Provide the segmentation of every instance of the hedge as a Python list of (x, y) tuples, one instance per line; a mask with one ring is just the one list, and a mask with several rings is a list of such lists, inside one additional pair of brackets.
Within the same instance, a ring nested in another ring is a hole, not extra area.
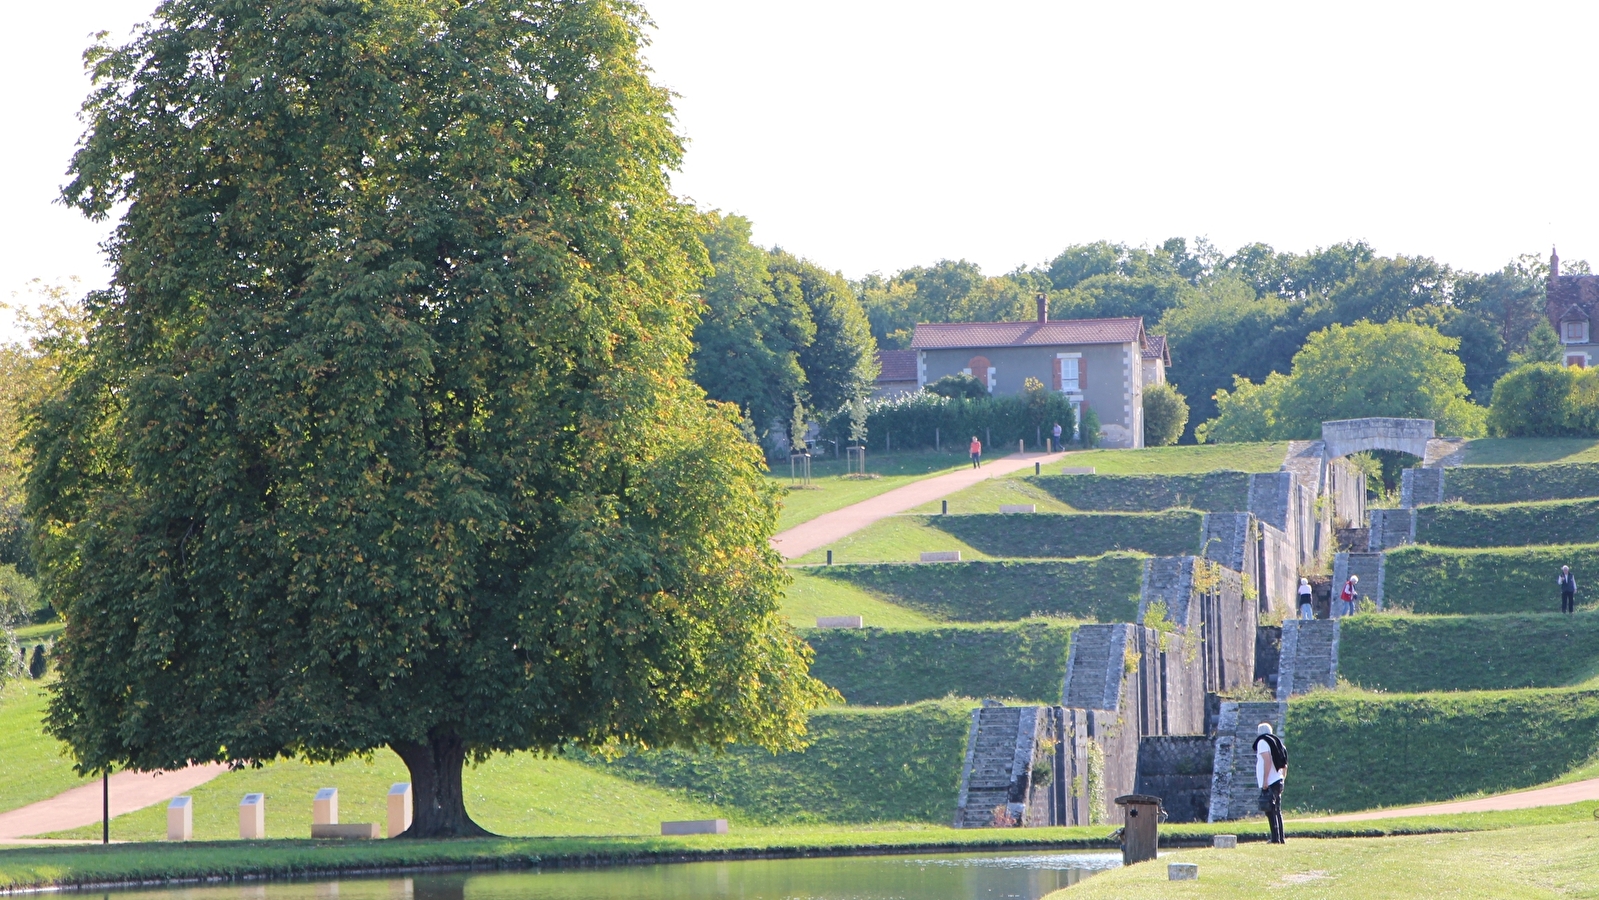
[(1134, 551), (1162, 557), (1197, 553), (1201, 544), (1203, 514), (1190, 510), (1172, 510), (1156, 513), (1004, 514), (975, 514), (926, 517), (928, 523), (988, 555), (999, 557), (1090, 557), (1116, 551)]
[(1578, 581), (1578, 604), (1585, 604), (1593, 591), (1599, 588), (1599, 544), (1542, 547), (1461, 549), (1409, 546), (1386, 551), (1384, 593), (1386, 603), (1403, 607), (1418, 613), (1443, 614), (1550, 612), (1559, 611), (1559, 590), (1556, 583), (1561, 565), (1570, 565)]
[(627, 755), (611, 763), (588, 760), (626, 778), (684, 791), (713, 804), (736, 809), (755, 822), (777, 823), (949, 822), (955, 810), (973, 702), (945, 700), (887, 709), (841, 708), (814, 712), (809, 721), (811, 745), (805, 751), (774, 754), (757, 747), (731, 744), (721, 753), (666, 750)]
[(1142, 579), (1144, 556), (1128, 554), (1109, 554), (1093, 558), (1040, 562), (1014, 561), (820, 566), (805, 570), (808, 574), (845, 581), (885, 597), (892, 603), (945, 619), (974, 622), (1014, 621), (1036, 615), (1054, 615), (1101, 622), (1126, 622), (1135, 618)]
[[(1062, 394), (1044, 390), (1035, 397), (1023, 394), (972, 400), (946, 398), (925, 392), (868, 402), (867, 411), (868, 446), (875, 450), (932, 448), (938, 445), (964, 450), (974, 434), (985, 444), (985, 455), (1005, 455), (1021, 440), (1032, 449), (1038, 449), (1056, 421), (1063, 426), (1063, 439), (1069, 440), (1074, 432), (1074, 420), (1071, 406)], [(829, 415), (820, 425), (821, 438), (838, 441), (841, 446), (850, 443), (850, 415), (847, 407)]]
[(1474, 506), (1451, 504), (1421, 507), (1417, 512), (1416, 543), (1458, 547), (1524, 546), (1599, 542), (1599, 499), (1508, 504), (1497, 506)]
[(816, 652), (810, 673), (841, 692), (851, 705), (891, 706), (944, 697), (981, 697), (1012, 698), (1049, 704), (1059, 702), (1070, 639), (1076, 628), (1075, 624), (1037, 620), (1028, 622), (990, 625), (958, 625), (910, 629), (821, 629), (807, 632), (807, 640)]
[(1388, 696), (1351, 692), (1316, 692), (1290, 700), (1285, 732), (1291, 763), (1284, 802), (1298, 810), (1347, 811), (1451, 799), (1465, 795), (1517, 790), (1548, 782), (1585, 763), (1599, 750), (1599, 691), (1588, 688)]
[(1599, 463), (1566, 463), (1568, 464), (1476, 466), (1448, 468), (1445, 475), (1445, 494), (1449, 498), (1472, 504), (1491, 504), (1599, 497)]
[(1339, 652), (1340, 674), (1362, 687), (1375, 690), (1411, 692), (1494, 690), (1575, 685), (1593, 676), (1599, 662), (1599, 613), (1584, 612), (1573, 615), (1537, 614), (1470, 616), (1416, 616), (1360, 615), (1341, 620)]
[(1242, 511), (1248, 509), (1249, 473), (1219, 471), (1203, 474), (1181, 475), (1071, 475), (1030, 477), (1031, 481), (1058, 499), (1078, 510), (1151, 512), (1175, 508), (1186, 508), (1209, 511)]

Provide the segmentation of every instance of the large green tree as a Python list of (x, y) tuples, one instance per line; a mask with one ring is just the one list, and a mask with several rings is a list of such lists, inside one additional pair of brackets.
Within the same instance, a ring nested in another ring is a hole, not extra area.
[(290, 755), (327, 761), (389, 745), (409, 767), (417, 798), (411, 836), (478, 834), (461, 798), (462, 762), (500, 750), (801, 743), (806, 712), (828, 693), (806, 673), (807, 651), (776, 613), (783, 572), (768, 545), (776, 510), (732, 408), (711, 406), (686, 374), (703, 257), (694, 214), (669, 194), (668, 174), (681, 155), (665, 92), (649, 83), (639, 55), (642, 12), (628, 2), (497, 0), (167, 0), (128, 45), (91, 51), (96, 86), (64, 199), (94, 218), (122, 213), (109, 246), (115, 283), (90, 299), (87, 344), (68, 362), (66, 394), (38, 411), (28, 492), (46, 590), (67, 618), (48, 724), (89, 772), (114, 765), (149, 770), (217, 759), (242, 765)]

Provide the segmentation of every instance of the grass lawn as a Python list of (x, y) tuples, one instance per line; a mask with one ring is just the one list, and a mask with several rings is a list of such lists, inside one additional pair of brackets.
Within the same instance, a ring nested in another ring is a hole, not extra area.
[[(950, 514), (997, 513), (1001, 505), (1018, 504), (1035, 504), (1038, 512), (1067, 513), (1075, 510), (1026, 479), (1032, 472), (1024, 470), (1009, 476), (987, 480), (947, 496)], [(941, 501), (934, 501), (916, 508), (910, 512), (930, 515), (941, 513)]]
[(1065, 467), (1093, 467), (1096, 474), (1198, 474), (1216, 471), (1269, 472), (1279, 471), (1287, 454), (1288, 444), (1284, 442), (1188, 445), (1130, 450), (1093, 450), (1068, 453), (1061, 463), (1044, 467), (1043, 474), (1058, 474)]
[(844, 581), (812, 575), (796, 569), (791, 571), (795, 579), (785, 593), (781, 611), (795, 627), (813, 627), (818, 616), (841, 616), (862, 615), (867, 626), (896, 628), (931, 626), (943, 620), (888, 601), (859, 586)]
[[(522, 753), (496, 756), (478, 767), (468, 767), (463, 778), (467, 805), (475, 820), (495, 833), (518, 835), (631, 835), (656, 833), (662, 820), (726, 817), (726, 813), (670, 792), (622, 779), (577, 762)], [(234, 840), (238, 835), (237, 806), (245, 793), (266, 793), (268, 836), (309, 839), (312, 798), (319, 787), (339, 787), (340, 822), (386, 822), (386, 793), (393, 782), (410, 780), (399, 758), (386, 749), (376, 753), (371, 761), (352, 760), (333, 766), (281, 760), (259, 769), (227, 773), (193, 790), (195, 840), (208, 841)], [(159, 804), (113, 819), (111, 830), (113, 840), (160, 841), (165, 837), (165, 804)], [(93, 840), (101, 835), (99, 824), (50, 836)]]
[[(1194, 849), (1162, 854), (1162, 859), (1097, 875), (1072, 888), (1049, 895), (1049, 900), (1091, 900), (1095, 898), (1226, 898), (1249, 897), (1298, 898), (1412, 898), (1417, 897), (1494, 898), (1599, 897), (1599, 828), (1589, 822), (1485, 832), (1369, 839), (1291, 840), (1285, 845), (1249, 844), (1234, 850)], [(1198, 882), (1168, 882), (1166, 862), (1191, 862), (1199, 865)]]
[(885, 518), (824, 548), (820, 548), (795, 560), (799, 564), (825, 564), (827, 550), (834, 551), (834, 563), (901, 562), (916, 562), (923, 551), (961, 551), (963, 560), (986, 559), (990, 557), (944, 531), (931, 527), (923, 516), (899, 515)]
[(1464, 465), (1530, 464), (1560, 462), (1599, 462), (1599, 439), (1587, 438), (1501, 438), (1472, 440), (1465, 445)]
[(51, 622), (20, 627), (15, 629), (15, 634), (19, 644), (33, 644), (53, 640), (64, 630), (64, 622), (58, 620)]
[[(778, 530), (785, 530), (829, 512), (862, 501), (923, 478), (961, 468), (970, 463), (963, 455), (946, 452), (925, 451), (876, 456), (868, 455), (867, 472), (881, 477), (869, 479), (845, 478), (845, 461), (813, 456), (812, 465), (812, 489), (791, 489), (785, 494)], [(767, 477), (786, 488), (790, 485), (787, 462), (776, 462)]]
[(41, 724), (48, 696), (44, 682), (20, 679), (8, 684), (0, 694), (0, 812), (18, 808), (89, 782), (72, 771), (72, 761), (61, 753), (65, 746), (43, 733)]

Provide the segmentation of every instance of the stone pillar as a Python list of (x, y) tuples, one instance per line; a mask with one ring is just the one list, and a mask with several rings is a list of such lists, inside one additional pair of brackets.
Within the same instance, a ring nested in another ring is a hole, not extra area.
[(387, 794), (387, 838), (394, 838), (406, 831), (411, 825), (413, 816), (412, 791), (410, 783), (394, 783)]
[(239, 808), (239, 833), (241, 839), (262, 839), (266, 837), (264, 815), (264, 793), (249, 793), (244, 796)]
[(316, 793), (313, 803), (313, 825), (335, 825), (339, 823), (338, 806), (338, 792), (336, 788), (323, 788)]
[(179, 796), (173, 798), (169, 804), (167, 811), (167, 840), (172, 841), (187, 841), (192, 839), (193, 834), (192, 811), (192, 804), (190, 796)]

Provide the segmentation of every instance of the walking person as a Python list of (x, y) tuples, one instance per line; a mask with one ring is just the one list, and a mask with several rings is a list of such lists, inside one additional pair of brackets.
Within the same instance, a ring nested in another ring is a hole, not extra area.
[(1270, 832), (1270, 843), (1279, 844), (1286, 843), (1281, 809), (1282, 795), (1288, 762), (1287, 751), (1280, 738), (1275, 735), (1270, 724), (1263, 722), (1257, 726), (1257, 737), (1253, 745), (1256, 754), (1257, 782), (1260, 788), (1259, 807), (1267, 815)]
[(982, 449), (982, 444), (975, 435), (971, 439), (969, 450), (973, 468), (979, 468), (980, 464)]
[(1059, 422), (1055, 422), (1052, 428), (1052, 450), (1057, 452), (1064, 448), (1061, 441), (1063, 429)]
[(1561, 592), (1561, 607), (1563, 613), (1574, 613), (1575, 603), (1576, 583), (1569, 566), (1563, 564), (1558, 581)]
[(1313, 590), (1307, 578), (1301, 577), (1298, 590), (1300, 618), (1304, 620), (1314, 620), (1313, 601)]
[(1358, 602), (1358, 575), (1350, 575), (1342, 589), (1339, 599), (1342, 604), (1341, 615), (1345, 616), (1352, 615)]

